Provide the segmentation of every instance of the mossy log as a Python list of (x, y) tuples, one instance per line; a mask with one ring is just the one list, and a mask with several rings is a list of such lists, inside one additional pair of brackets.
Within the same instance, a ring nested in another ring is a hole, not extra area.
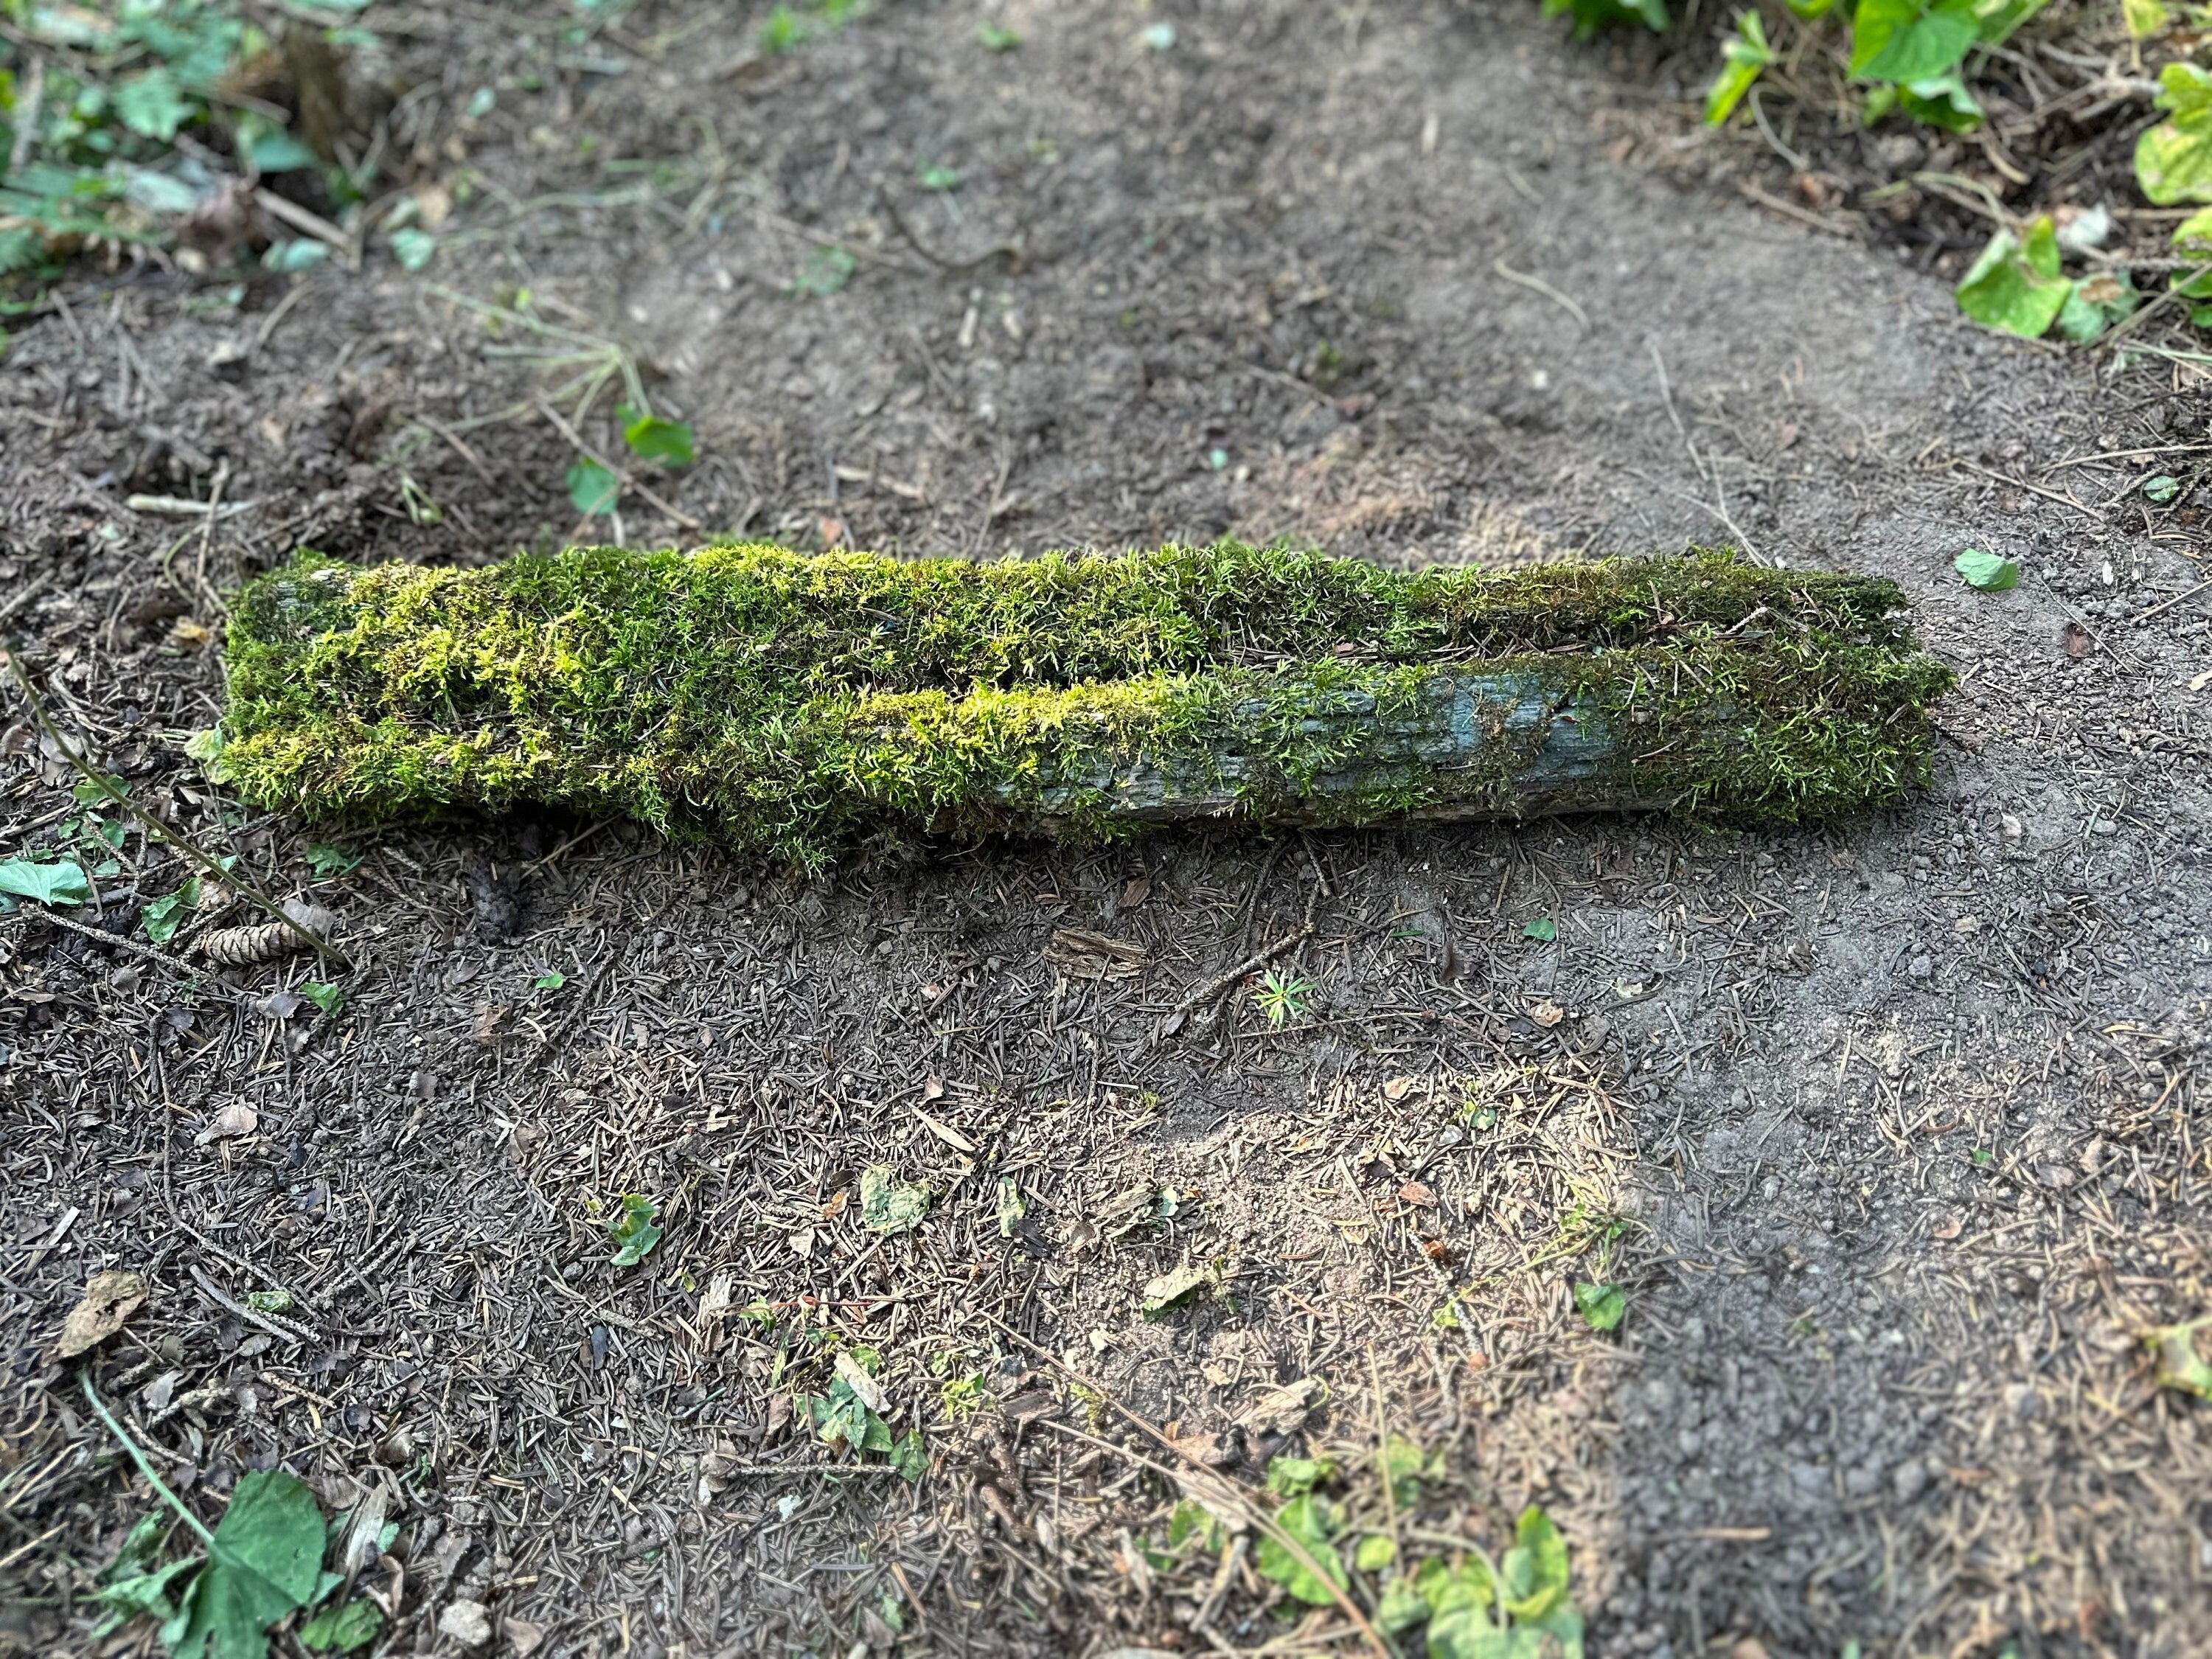
[(1717, 817), (1799, 819), (1894, 800), (1927, 779), (1931, 707), (1952, 677), (1911, 641), (1898, 588), (1877, 578), (1755, 568), (1722, 553), (1483, 572), (1390, 573), (1358, 561), (1229, 544), (1146, 554), (981, 563), (737, 546), (649, 555), (592, 548), (470, 570), (348, 567), (307, 554), (247, 588), (226, 641), (229, 705), (208, 754), (250, 801), (322, 818), (390, 820), (535, 803), (635, 816), (661, 828), (819, 866), (855, 832), (1024, 830), (1102, 835), (1188, 817), (1320, 823), (1660, 809)]

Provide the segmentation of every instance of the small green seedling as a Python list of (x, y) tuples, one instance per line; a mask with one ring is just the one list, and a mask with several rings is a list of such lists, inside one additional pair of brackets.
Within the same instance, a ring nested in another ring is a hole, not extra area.
[(1308, 1011), (1307, 999), (1316, 988), (1309, 981), (1269, 970), (1254, 991), (1255, 1001), (1273, 1027), (1279, 1029), (1291, 1020), (1304, 1018)]

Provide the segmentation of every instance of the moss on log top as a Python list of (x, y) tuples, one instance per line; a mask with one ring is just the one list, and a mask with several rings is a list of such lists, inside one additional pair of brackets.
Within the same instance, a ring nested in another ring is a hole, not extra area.
[(732, 546), (684, 554), (588, 549), (467, 571), (347, 567), (307, 554), (247, 588), (233, 614), (219, 767), (254, 802), (324, 817), (386, 819), (535, 801), (611, 812), (818, 865), (854, 830), (883, 825), (963, 832), (1028, 825), (1103, 833), (1144, 821), (1203, 815), (1325, 823), (1639, 806), (1796, 818), (1894, 799), (1926, 776), (1929, 706), (1950, 676), (1913, 647), (1893, 583), (1844, 574), (1761, 570), (1719, 554), (1484, 572), (1390, 573), (1358, 561), (1227, 544), (1137, 555), (980, 563)]

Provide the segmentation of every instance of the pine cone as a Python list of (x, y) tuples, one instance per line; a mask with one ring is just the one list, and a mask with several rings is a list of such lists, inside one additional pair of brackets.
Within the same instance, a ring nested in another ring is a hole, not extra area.
[[(237, 968), (266, 962), (307, 947), (307, 942), (294, 927), (274, 921), (216, 930), (204, 936), (198, 945), (200, 954), (219, 967)], [(326, 908), (301, 900), (291, 900), (282, 906), (288, 918), (317, 939), (326, 938), (337, 918)]]

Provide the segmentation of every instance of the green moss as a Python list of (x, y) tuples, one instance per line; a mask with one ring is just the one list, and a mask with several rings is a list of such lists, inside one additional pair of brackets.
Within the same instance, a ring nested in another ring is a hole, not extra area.
[(1411, 813), (1516, 812), (1566, 805), (1676, 805), (1705, 812), (1794, 817), (1893, 799), (1926, 775), (1929, 704), (1949, 682), (1895, 620), (1902, 596), (1886, 580), (1753, 568), (1721, 554), (1486, 573), (1392, 574), (1358, 562), (1230, 544), (1139, 555), (980, 564), (738, 547), (644, 556), (596, 548), (471, 571), (347, 568), (306, 555), (240, 596), (228, 642), (223, 770), (252, 800), (324, 817), (388, 818), (537, 802), (616, 813), (818, 865), (851, 830), (879, 823), (967, 833), (1045, 821), (1099, 835), (1198, 811), (1340, 823)]

